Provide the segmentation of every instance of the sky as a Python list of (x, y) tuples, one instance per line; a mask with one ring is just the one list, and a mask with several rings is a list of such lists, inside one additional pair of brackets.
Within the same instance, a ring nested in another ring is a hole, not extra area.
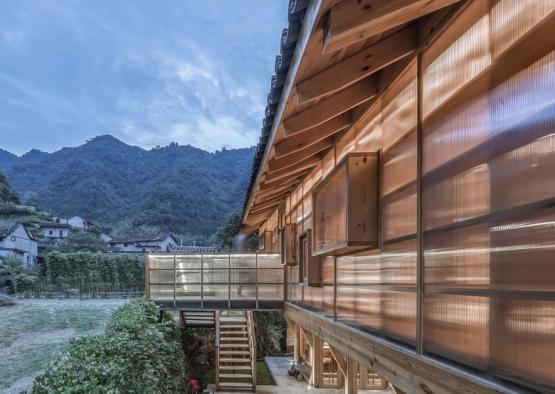
[(20, 155), (32, 149), (51, 152), (64, 147), (81, 145), (86, 139), (99, 135), (110, 134), (127, 143), (147, 148), (174, 142), (191, 145), (210, 151), (255, 145), (259, 135), (275, 57), (278, 52), (281, 29), (286, 26), (287, 0), (20, 0), (0, 2), (0, 148)]

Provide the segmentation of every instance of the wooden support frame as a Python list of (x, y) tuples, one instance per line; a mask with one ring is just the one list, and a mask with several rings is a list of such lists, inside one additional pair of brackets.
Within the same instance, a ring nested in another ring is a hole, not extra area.
[(298, 151), (283, 157), (271, 159), (268, 163), (268, 167), (270, 171), (274, 171), (279, 169), (288, 167), (293, 166), (298, 162), (302, 160), (307, 159), (323, 151), (328, 149), (334, 145), (334, 141), (333, 137), (329, 137), (325, 139), (308, 146), (304, 149)]
[(307, 147), (312, 144), (335, 134), (352, 125), (352, 116), (350, 112), (347, 112), (329, 120), (313, 128), (294, 134), (278, 143), (275, 146), (276, 157), (282, 157)]
[(450, 393), (463, 392), (467, 394), (490, 393), (499, 393), (516, 394), (521, 392), (509, 385), (504, 385), (484, 378), (429, 357), (418, 355), (413, 351), (371, 334), (360, 331), (324, 316), (289, 303), (285, 303), (284, 308), (285, 317), (318, 336), (332, 347), (362, 365), (366, 366), (397, 387), (411, 393), (427, 394), (431, 392), (436, 393)]
[(312, 76), (302, 81), (297, 84), (297, 98), (300, 103), (340, 90), (366, 77), (411, 54), (417, 49), (418, 41), (418, 29), (416, 24), (412, 24), (351, 56)]
[(375, 75), (361, 80), (342, 90), (337, 93), (323, 99), (317, 104), (290, 116), (284, 120), (285, 136), (311, 128), (321, 124), (373, 98), (376, 94), (378, 90), (378, 79)]
[(461, 0), (390, 0), (386, 1), (378, 0), (344, 0), (331, 8), (328, 19), (325, 25), (323, 37), (324, 53), (330, 53), (396, 27), (455, 3)]

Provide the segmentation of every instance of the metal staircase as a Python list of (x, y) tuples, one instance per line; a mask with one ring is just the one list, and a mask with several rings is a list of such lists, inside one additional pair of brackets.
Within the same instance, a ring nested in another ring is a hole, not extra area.
[(256, 349), (254, 325), (251, 311), (223, 311), (221, 312), (216, 312), (216, 344), (218, 348), (216, 364), (216, 386), (218, 391), (231, 391), (256, 392)]

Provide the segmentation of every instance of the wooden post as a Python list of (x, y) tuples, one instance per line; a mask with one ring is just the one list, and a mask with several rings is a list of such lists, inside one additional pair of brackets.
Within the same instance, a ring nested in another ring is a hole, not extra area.
[(368, 369), (362, 365), (359, 364), (359, 388), (363, 389), (367, 389), (368, 387)]
[(294, 323), (293, 331), (294, 339), (294, 344), (293, 342), (294, 350), (294, 359), (295, 363), (299, 363), (300, 359), (300, 334), (300, 329), (299, 325)]
[(219, 391), (219, 385), (220, 365), (219, 354), (220, 348), (219, 350), (220, 342), (220, 313), (219, 311), (215, 311), (214, 318), (215, 316), (215, 332), (216, 336), (215, 336), (216, 358), (216, 363), (215, 378), (216, 390)]
[(346, 359), (346, 365), (345, 388), (345, 394), (356, 394), (358, 389), (357, 380), (357, 364), (352, 358), (348, 357)]
[(323, 383), (323, 343), (320, 337), (313, 334), (313, 337), (311, 349), (311, 357), (313, 365), (312, 366), (311, 380), (315, 388), (320, 387)]

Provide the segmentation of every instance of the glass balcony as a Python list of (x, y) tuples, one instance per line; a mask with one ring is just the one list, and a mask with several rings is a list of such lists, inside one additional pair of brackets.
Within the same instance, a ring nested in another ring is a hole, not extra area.
[(146, 295), (163, 309), (207, 309), (211, 310), (228, 309), (258, 309), (263, 310), (282, 309), (284, 299), (284, 272), (279, 253), (238, 253), (234, 254), (148, 254), (146, 260)]

